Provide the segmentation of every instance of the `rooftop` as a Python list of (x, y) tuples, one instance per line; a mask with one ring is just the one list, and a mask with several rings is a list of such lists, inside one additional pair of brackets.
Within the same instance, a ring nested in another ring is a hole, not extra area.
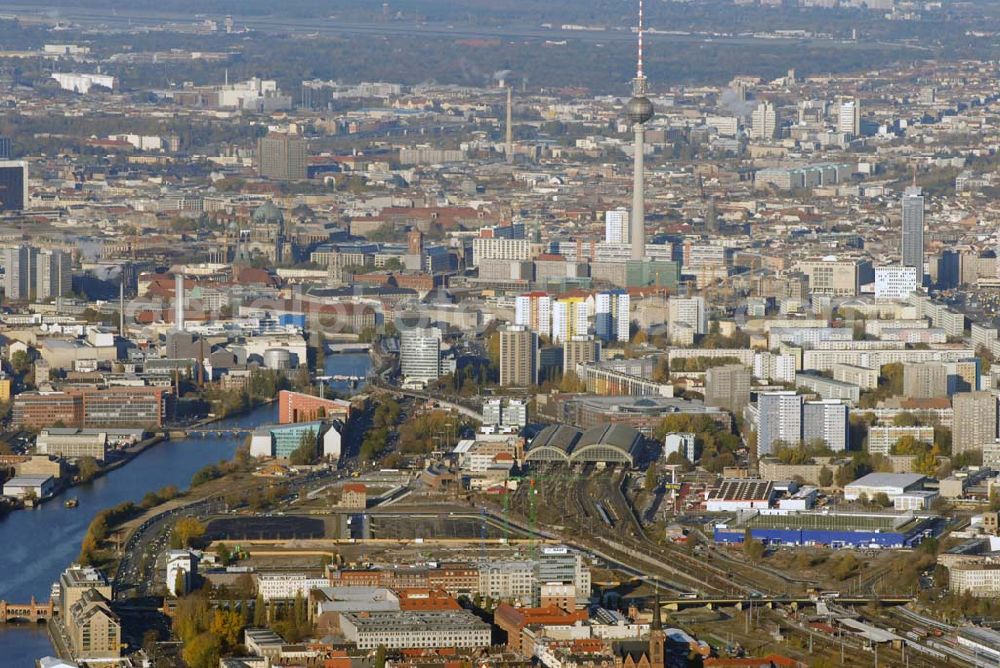
[(353, 625), (361, 632), (389, 631), (398, 632), (422, 632), (446, 630), (488, 630), (490, 626), (471, 613), (461, 609), (461, 611), (409, 611), (375, 612), (365, 615), (353, 613), (344, 613), (341, 618)]

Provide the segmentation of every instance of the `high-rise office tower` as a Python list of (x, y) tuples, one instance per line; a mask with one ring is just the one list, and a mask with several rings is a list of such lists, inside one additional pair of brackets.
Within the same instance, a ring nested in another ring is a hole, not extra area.
[(856, 137), (860, 135), (860, 102), (855, 99), (841, 101), (838, 107), (838, 114), (837, 131)]
[(623, 208), (605, 211), (605, 242), (611, 244), (624, 244), (629, 242), (629, 214), (627, 210)]
[(990, 392), (982, 391), (957, 393), (952, 397), (953, 409), (953, 429), (952, 454), (956, 455), (965, 452), (982, 449), (985, 445), (994, 443), (997, 437), (997, 397)]
[(23, 245), (16, 247), (7, 247), (3, 249), (4, 281), (5, 296), (8, 301), (26, 301), (32, 299), (36, 290), (36, 272), (38, 249), (30, 246)]
[(510, 325), (499, 332), (500, 340), (500, 386), (505, 387), (525, 387), (536, 384), (538, 377), (537, 366), (538, 336), (526, 327), (519, 325)]
[(751, 134), (753, 138), (765, 140), (773, 139), (775, 137), (777, 128), (777, 115), (774, 105), (768, 101), (763, 101), (754, 108), (751, 115)]
[(257, 154), (257, 167), (259, 176), (275, 180), (300, 180), (307, 178), (307, 144), (306, 140), (290, 134), (280, 133), (273, 133), (258, 139)]
[(10, 160), (12, 156), (12, 141), (10, 137), (0, 135), (0, 160)]
[(400, 333), (400, 365), (401, 373), (407, 381), (427, 382), (439, 378), (441, 374), (441, 343), (440, 332), (435, 328), (405, 328)]
[(704, 401), (706, 405), (724, 408), (735, 414), (739, 414), (749, 402), (752, 376), (750, 369), (740, 364), (733, 364), (709, 368), (705, 375), (705, 390)]
[(72, 257), (69, 252), (57, 249), (43, 250), (37, 255), (36, 293), (37, 298), (42, 300), (61, 297), (70, 293), (72, 288)]
[(0, 211), (21, 211), (25, 209), (28, 201), (28, 172), (27, 163), (23, 161), (0, 160)]
[(762, 456), (773, 452), (775, 443), (780, 441), (790, 445), (797, 445), (801, 439), (802, 431), (802, 411), (803, 397), (792, 391), (763, 392), (758, 396), (757, 411), (757, 441), (758, 455)]
[(630, 296), (627, 291), (618, 289), (604, 292), (600, 292), (595, 295), (595, 334), (605, 342), (614, 341), (625, 342), (630, 339), (630, 305), (631, 307)]
[(916, 268), (918, 275), (918, 284), (922, 283), (924, 268), (924, 199), (921, 188), (916, 186), (911, 186), (905, 190), (902, 199), (902, 233), (901, 252), (902, 260), (901, 264)]
[(832, 450), (838, 452), (849, 450), (848, 414), (849, 410), (847, 404), (839, 400), (806, 401), (803, 406), (802, 426), (803, 430), (802, 440), (806, 443), (816, 440), (821, 440)]
[(634, 144), (633, 202), (630, 220), (630, 228), (631, 260), (642, 260), (645, 255), (645, 214), (644, 191), (644, 132), (645, 124), (654, 116), (654, 108), (647, 96), (647, 81), (643, 71), (643, 1), (639, 0), (638, 48), (637, 73), (633, 83), (633, 96), (626, 105), (626, 114), (633, 127)]

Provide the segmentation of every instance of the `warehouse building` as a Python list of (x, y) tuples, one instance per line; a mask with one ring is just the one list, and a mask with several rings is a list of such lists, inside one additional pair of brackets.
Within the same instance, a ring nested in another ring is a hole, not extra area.
[(833, 548), (859, 548), (868, 549), (913, 547), (934, 534), (931, 518), (915, 516), (911, 513), (900, 514), (805, 512), (782, 514), (765, 514), (752, 511), (744, 513), (737, 519), (716, 523), (713, 532), (716, 543), (742, 543), (747, 529), (754, 540), (759, 540), (766, 544), (793, 546), (823, 545)]

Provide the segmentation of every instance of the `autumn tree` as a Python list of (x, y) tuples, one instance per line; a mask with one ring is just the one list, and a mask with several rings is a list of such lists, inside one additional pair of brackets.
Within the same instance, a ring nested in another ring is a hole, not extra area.
[(192, 517), (182, 517), (175, 523), (174, 532), (175, 544), (180, 548), (186, 548), (191, 547), (205, 534), (206, 528), (204, 524), (197, 519)]

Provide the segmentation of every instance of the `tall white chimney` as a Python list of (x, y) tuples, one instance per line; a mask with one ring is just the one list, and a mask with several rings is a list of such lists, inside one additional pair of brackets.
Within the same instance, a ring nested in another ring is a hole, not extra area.
[(175, 327), (177, 331), (184, 331), (184, 277), (182, 273), (175, 273)]

